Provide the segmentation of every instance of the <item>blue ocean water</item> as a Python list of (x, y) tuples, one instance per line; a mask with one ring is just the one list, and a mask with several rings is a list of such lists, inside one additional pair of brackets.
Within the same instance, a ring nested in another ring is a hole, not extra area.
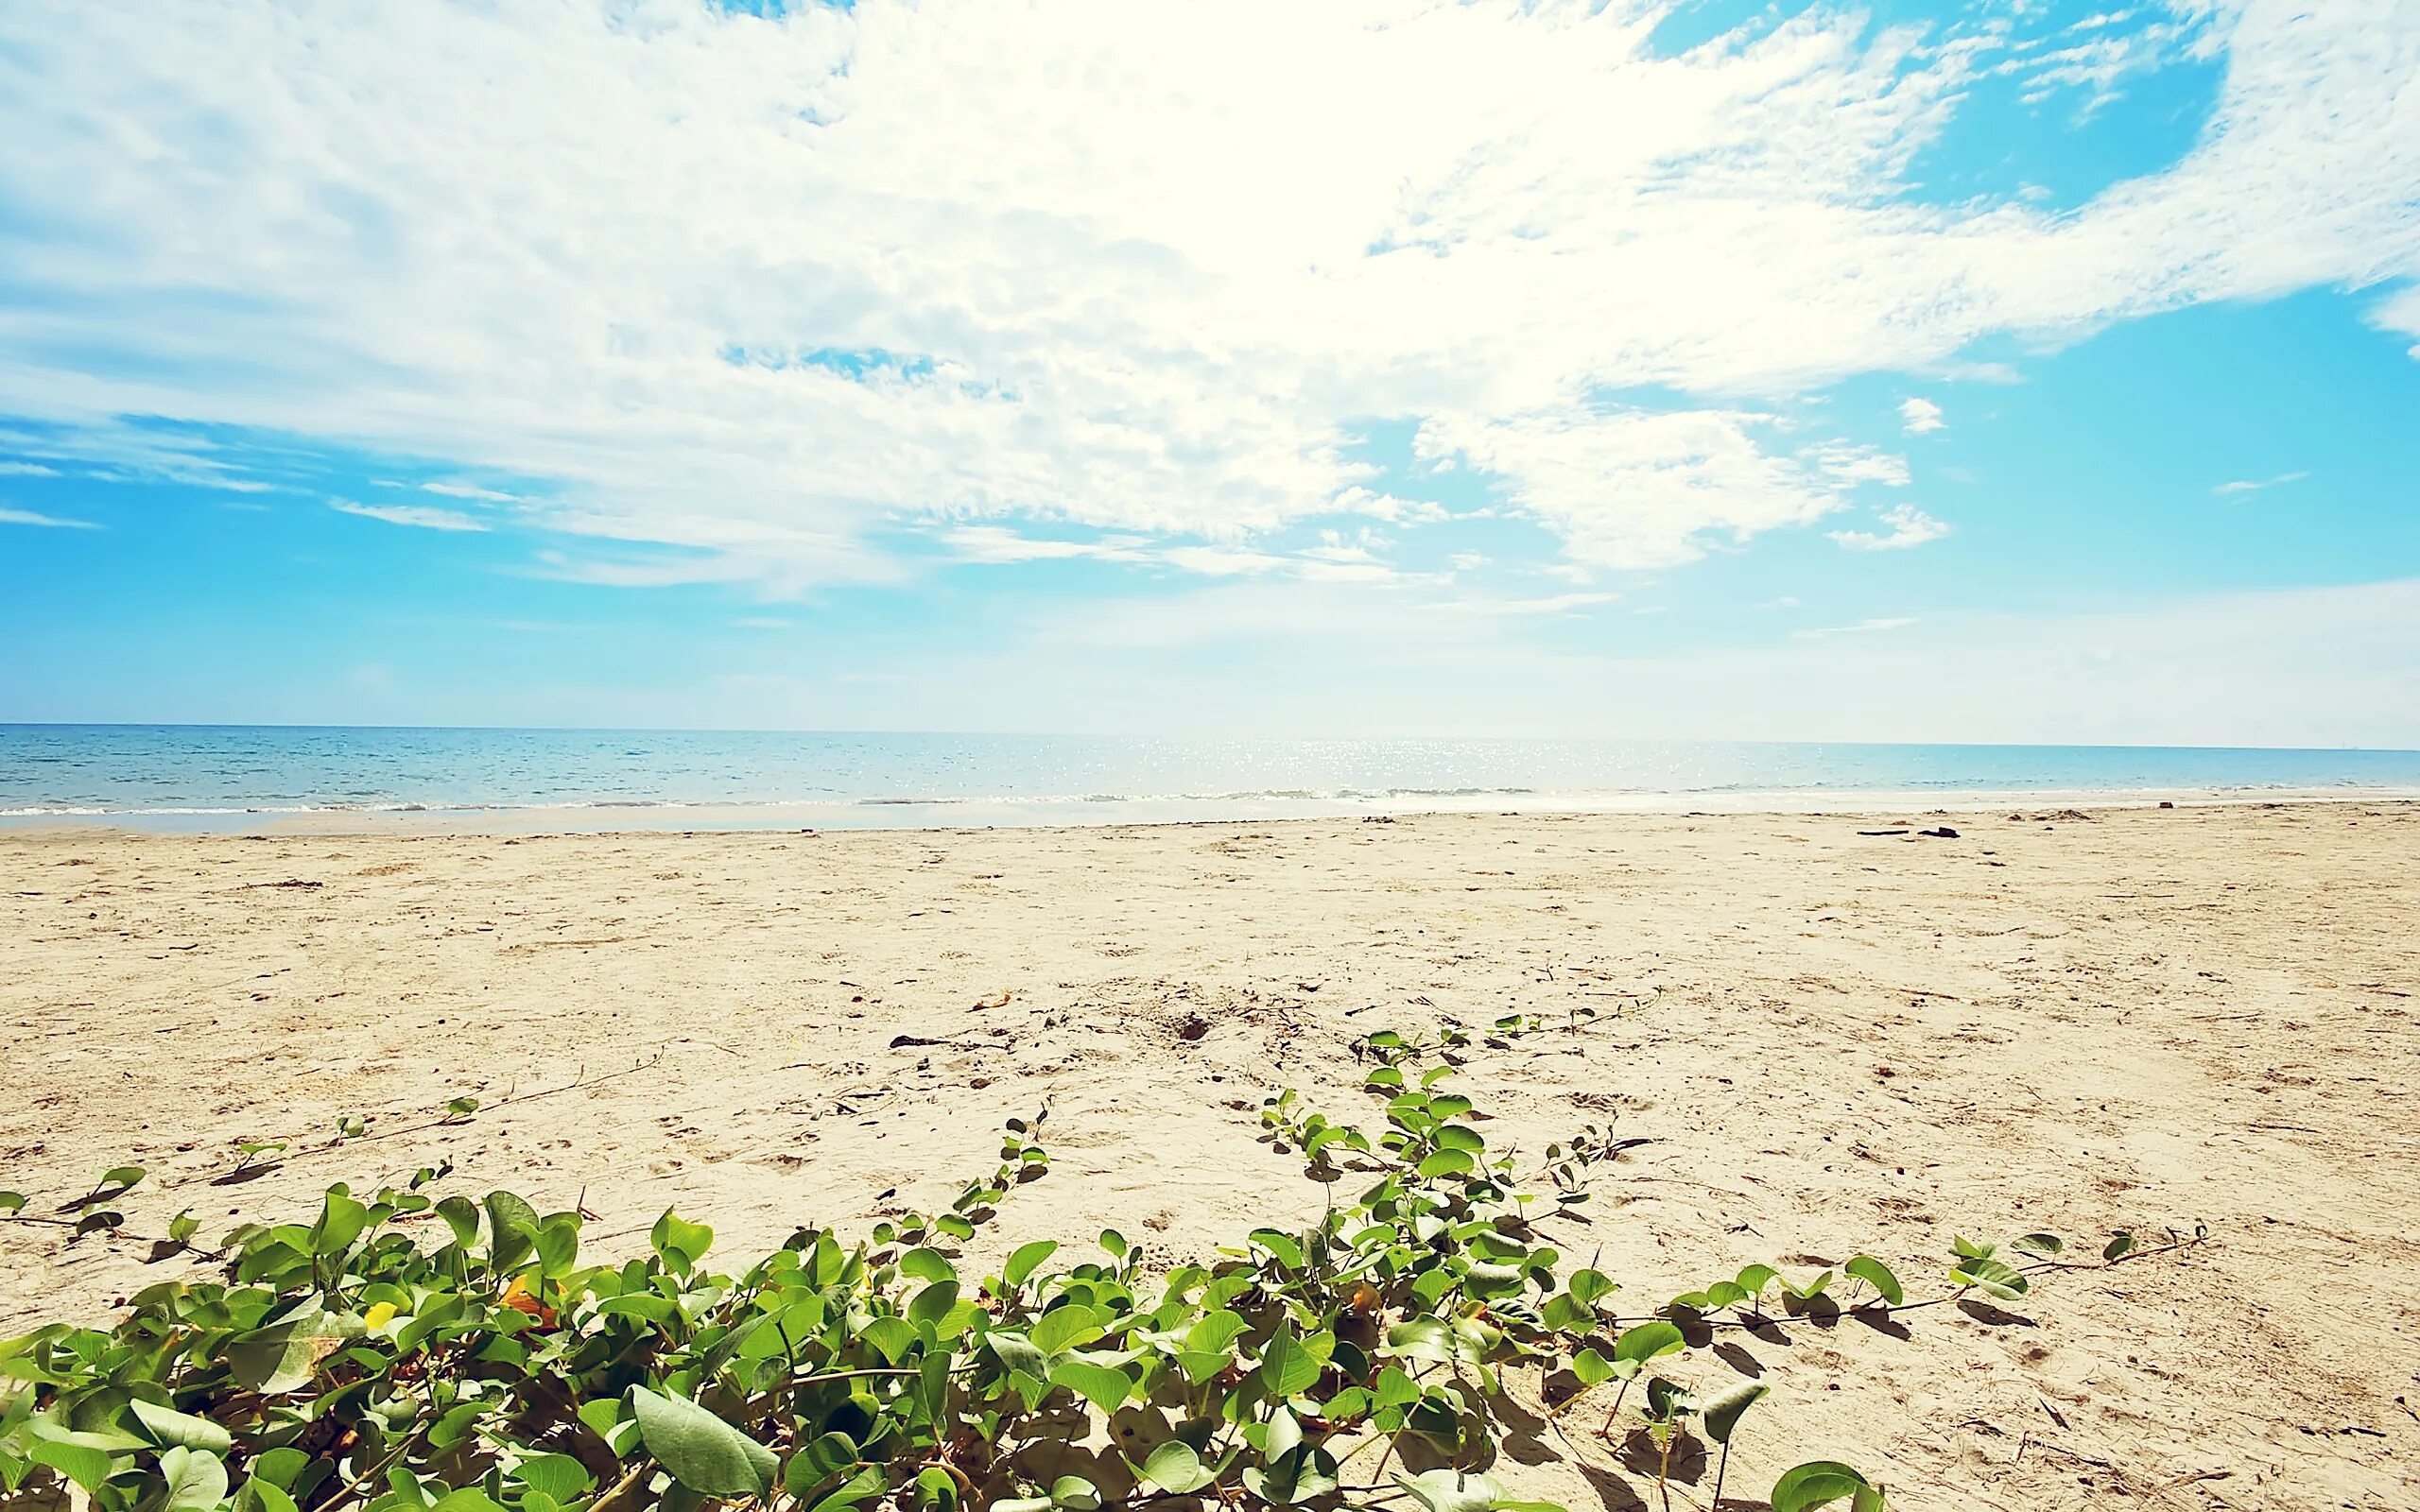
[(326, 824), (355, 816), (417, 815), (523, 827), (711, 828), (788, 825), (900, 827), (1288, 816), (1425, 810), (1834, 809), (1898, 804), (1963, 806), (2009, 796), (2191, 799), (2278, 796), (2420, 796), (2420, 752), (2146, 747), (1478, 740), (1167, 740), (1060, 736), (305, 727), (0, 725), (0, 823), (83, 818), (176, 828), (253, 828), (280, 819)]

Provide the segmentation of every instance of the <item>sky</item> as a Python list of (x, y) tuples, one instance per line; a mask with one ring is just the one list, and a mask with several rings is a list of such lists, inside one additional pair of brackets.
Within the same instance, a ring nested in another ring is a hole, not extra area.
[(363, 6), (345, 0), (11, 0), (0, 19), (0, 719), (2373, 746), (2420, 747), (2420, 3), (1893, 5), (989, 0), (843, 5), (563, 0)]

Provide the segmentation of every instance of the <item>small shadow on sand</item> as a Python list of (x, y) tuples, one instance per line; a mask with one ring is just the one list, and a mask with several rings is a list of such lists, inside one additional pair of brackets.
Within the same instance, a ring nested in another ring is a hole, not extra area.
[(2008, 1312), (1979, 1299), (1961, 1298), (1956, 1304), (1960, 1311), (1979, 1322), (1993, 1326), (2033, 1328), (2038, 1326), (2035, 1320), (2028, 1316)]

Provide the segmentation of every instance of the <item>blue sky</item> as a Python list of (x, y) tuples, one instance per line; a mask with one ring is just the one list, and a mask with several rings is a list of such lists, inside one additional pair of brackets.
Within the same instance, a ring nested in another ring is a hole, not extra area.
[(2399, 5), (1872, 7), (1434, 4), (718, 7), (691, 0), (359, 7), (263, 1), (100, 8), (32, 2), (1, 14), (0, 329), (0, 718), (2420, 745), (2420, 14)]

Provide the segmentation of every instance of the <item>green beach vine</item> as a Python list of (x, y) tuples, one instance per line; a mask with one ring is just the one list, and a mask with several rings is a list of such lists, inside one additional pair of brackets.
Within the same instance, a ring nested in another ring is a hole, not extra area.
[[(543, 1212), (514, 1194), (432, 1196), (424, 1180), (364, 1196), (331, 1186), (311, 1222), (238, 1228), (216, 1251), (220, 1279), (153, 1284), (107, 1330), (57, 1323), (0, 1345), (0, 1490), (11, 1503), (134, 1512), (686, 1512), (720, 1505), (788, 1512), (1115, 1512), (1165, 1503), (1309, 1511), (1552, 1512), (1508, 1490), (1495, 1470), (1530, 1382), (1547, 1430), (1570, 1444), (1639, 1440), (1662, 1492), (1677, 1448), (1711, 1446), (1718, 1504), (1743, 1418), (1767, 1391), (1752, 1380), (1700, 1397), (1666, 1373), (1720, 1330), (1827, 1308), (1892, 1314), (1969, 1296), (2014, 1298), (2040, 1270), (2076, 1268), (2048, 1234), (1997, 1246), (1958, 1240), (1940, 1297), (1911, 1302), (1899, 1278), (1871, 1255), (1798, 1280), (1760, 1263), (1625, 1317), (1605, 1272), (1568, 1264), (1544, 1229), (1589, 1202), (1589, 1178), (1631, 1143), (1593, 1127), (1550, 1146), (1531, 1172), (1488, 1143), (1472, 1098), (1448, 1087), (1468, 1035), (1427, 1040), (1383, 1030), (1359, 1042), (1384, 1126), (1331, 1119), (1286, 1090), (1263, 1107), (1264, 1139), (1356, 1194), (1304, 1229), (1254, 1228), (1209, 1259), (1150, 1273), (1143, 1247), (1106, 1230), (1078, 1258), (1048, 1238), (1013, 1246), (992, 1275), (961, 1270), (966, 1246), (1017, 1187), (1048, 1170), (1043, 1116), (1009, 1123), (996, 1167), (941, 1211), (884, 1221), (859, 1241), (811, 1226), (735, 1276), (707, 1268), (712, 1228), (667, 1211), (636, 1259), (585, 1262), (579, 1211)], [(1848, 1465), (1817, 1460), (1789, 1469), (1769, 1491), (1772, 1512), (1883, 1508), (1886, 1493)], [(2119, 1235), (2100, 1264), (2155, 1253)], [(1490, 1039), (1543, 1027), (1504, 1022)]]

